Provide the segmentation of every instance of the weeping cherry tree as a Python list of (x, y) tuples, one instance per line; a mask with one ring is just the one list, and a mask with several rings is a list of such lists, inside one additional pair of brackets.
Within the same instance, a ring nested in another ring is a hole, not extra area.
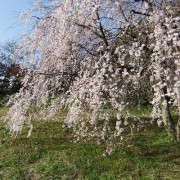
[(172, 107), (180, 116), (180, 57), (179, 24), (180, 22), (178, 1), (170, 1), (160, 0), (154, 1), (148, 0), (140, 1), (122, 0), (112, 1), (96, 0), (92, 1), (88, 0), (62, 0), (60, 1), (54, 1), (44, 4), (38, 1), (33, 2), (34, 9), (23, 12), (19, 16), (22, 21), (31, 25), (32, 29), (30, 34), (24, 34), (18, 49), (19, 53), (23, 53), (25, 58), (24, 62), (24, 66), (29, 69), (23, 81), (23, 86), (18, 93), (13, 96), (9, 102), (10, 108), (5, 119), (11, 131), (15, 135), (22, 130), (24, 124), (28, 124), (30, 129), (28, 135), (29, 137), (33, 128), (32, 119), (37, 116), (41, 118), (51, 118), (58, 115), (61, 110), (66, 109), (66, 118), (64, 118), (63, 127), (73, 129), (75, 140), (73, 141), (96, 139), (99, 143), (106, 142), (108, 146), (107, 152), (110, 153), (115, 143), (120, 145), (124, 139), (128, 140), (126, 132), (130, 130), (131, 132), (147, 125), (141, 118), (135, 117), (132, 118), (128, 108), (136, 103), (137, 106), (142, 94), (141, 92), (147, 88), (147, 95), (152, 105), (152, 121), (160, 125), (164, 125), (171, 138), (175, 141), (180, 141), (180, 119), (172, 117)]

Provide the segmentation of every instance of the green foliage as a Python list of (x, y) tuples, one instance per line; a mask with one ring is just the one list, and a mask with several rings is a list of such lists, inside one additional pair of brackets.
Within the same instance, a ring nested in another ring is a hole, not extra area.
[[(117, 150), (110, 156), (102, 156), (105, 150), (105, 146), (95, 145), (93, 142), (88, 144), (86, 143), (81, 143), (73, 144), (71, 132), (62, 130), (60, 121), (43, 122), (35, 121), (34, 130), (30, 139), (26, 139), (26, 133), (25, 129), (20, 137), (19, 135), (16, 139), (10, 136), (7, 130), (1, 121), (0, 128), (0, 179), (4, 180), (11, 179), (15, 179), (19, 180), (24, 179), (51, 179), (55, 180), (64, 179), (80, 179), (99, 180), (134, 179), (141, 180), (156, 179), (171, 179), (175, 180), (180, 178), (179, 167), (180, 169), (180, 150), (179, 152), (180, 145), (172, 142), (170, 140), (163, 129), (150, 126), (146, 131), (144, 130), (134, 135), (131, 143), (130, 141), (131, 146), (123, 146), (118, 150)], [(6, 111), (5, 107), (4, 109), (0, 109), (0, 116), (2, 116)]]

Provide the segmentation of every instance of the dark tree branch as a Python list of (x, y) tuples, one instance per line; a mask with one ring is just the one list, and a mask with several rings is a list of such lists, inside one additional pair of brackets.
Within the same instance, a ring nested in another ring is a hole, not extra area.
[(151, 16), (147, 13), (143, 13), (139, 11), (131, 10), (131, 12), (135, 13), (133, 14), (138, 14), (146, 16)]
[(109, 47), (109, 44), (106, 38), (103, 28), (102, 24), (100, 20), (100, 17), (98, 11), (96, 13), (97, 17), (100, 22), (99, 22), (101, 34), (102, 34), (103, 40), (107, 47), (108, 45)]

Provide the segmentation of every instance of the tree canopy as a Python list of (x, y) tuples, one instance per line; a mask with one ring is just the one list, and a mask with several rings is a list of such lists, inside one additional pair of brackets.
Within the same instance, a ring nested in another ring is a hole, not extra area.
[[(178, 1), (153, 1), (149, 0), (139, 1), (109, 1), (99, 0), (95, 1), (83, 0), (63, 0), (59, 1), (53, 1), (45, 5), (41, 2), (34, 2), (34, 9), (21, 13), (20, 18), (32, 25), (31, 33), (23, 36), (21, 43), (19, 45), (19, 53), (23, 53), (25, 58), (24, 64), (36, 64), (36, 67), (28, 71), (23, 81), (23, 86), (18, 94), (12, 97), (11, 101), (12, 105), (6, 117), (6, 120), (13, 134), (22, 130), (24, 124), (28, 123), (30, 127), (29, 135), (31, 134), (32, 128), (31, 118), (36, 114), (37, 110), (41, 118), (53, 116), (62, 108), (66, 108), (68, 112), (64, 122), (65, 126), (72, 128), (74, 131), (76, 140), (95, 138), (98, 142), (105, 141), (111, 148), (113, 139), (123, 140), (123, 135), (126, 129), (137, 129), (143, 125), (142, 120), (137, 118), (131, 120), (128, 110), (129, 106), (139, 103), (138, 99), (142, 98), (144, 92), (153, 106), (152, 119), (159, 124), (164, 124), (170, 135), (173, 140), (179, 141), (179, 129), (180, 119), (174, 120), (171, 114), (170, 108), (174, 106), (178, 113), (180, 112), (180, 58), (179, 23), (180, 19), (179, 14), (179, 6)], [(116, 120), (112, 122), (111, 117), (112, 113), (116, 113)]]

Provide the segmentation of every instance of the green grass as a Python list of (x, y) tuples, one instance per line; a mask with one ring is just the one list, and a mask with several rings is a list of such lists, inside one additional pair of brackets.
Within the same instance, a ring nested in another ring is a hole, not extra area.
[[(70, 143), (72, 136), (70, 132), (63, 132), (61, 126), (61, 122), (56, 121), (40, 122), (37, 121), (34, 125), (34, 129), (31, 137), (27, 140), (25, 131), (15, 139), (10, 136), (2, 121), (0, 124), (0, 179), (5, 180), (11, 179), (16, 180), (37, 180), (35, 179), (54, 180), (67, 179), (71, 180), (76, 179), (81, 180), (85, 179), (90, 180), (114, 180), (118, 179), (131, 180), (150, 180), (148, 179), (159, 180), (163, 179), (170, 180), (180, 180), (180, 145), (170, 141), (163, 129), (151, 127), (147, 130), (136, 133), (129, 146), (123, 146), (115, 151), (111, 156), (102, 156), (106, 148), (102, 145), (97, 145), (93, 143), (78, 143), (76, 144)], [(0, 109), (0, 117), (6, 112), (6, 109)]]
[(130, 106), (129, 108), (129, 112), (132, 116), (143, 117), (150, 117), (152, 111), (152, 107), (148, 106), (144, 107), (146, 106), (141, 106), (141, 107), (133, 105), (134, 106)]

